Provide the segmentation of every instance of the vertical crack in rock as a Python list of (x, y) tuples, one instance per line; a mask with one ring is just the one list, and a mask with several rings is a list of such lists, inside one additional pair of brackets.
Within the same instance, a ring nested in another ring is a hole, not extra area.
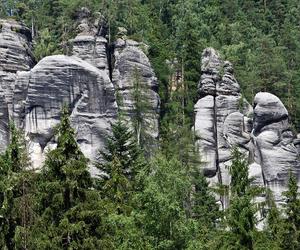
[[(203, 166), (204, 173), (210, 181), (211, 185), (221, 184), (230, 185), (230, 177), (228, 168), (231, 164), (231, 149), (235, 146), (249, 158), (249, 176), (254, 178), (254, 185), (268, 187), (274, 192), (276, 203), (280, 205), (285, 202), (281, 193), (287, 188), (288, 174), (290, 169), (295, 173), (300, 181), (300, 166), (299, 157), (300, 139), (297, 139), (291, 130), (288, 120), (288, 112), (280, 100), (275, 96), (269, 93), (259, 93), (255, 96), (254, 103), (254, 110), (248, 102), (241, 95), (239, 85), (236, 80), (233, 73), (233, 68), (230, 62), (223, 61), (215, 50), (211, 48), (206, 48), (202, 55), (202, 73), (198, 88), (200, 98), (195, 106), (195, 135), (196, 143), (200, 148), (202, 159), (205, 160)], [(228, 206), (228, 199), (221, 197), (224, 207)], [(265, 197), (257, 197), (257, 201), (263, 201)]]
[[(196, 142), (199, 146), (201, 155), (206, 162), (203, 164), (204, 174), (209, 178), (211, 185), (230, 185), (229, 167), (231, 163), (231, 149), (234, 145), (239, 146), (242, 152), (248, 153), (250, 138), (249, 118), (245, 116), (251, 114), (252, 108), (240, 93), (240, 88), (233, 74), (233, 68), (230, 63), (221, 59), (219, 54), (213, 48), (206, 48), (202, 55), (202, 65), (201, 69), (202, 73), (200, 81), (198, 86), (200, 99), (195, 106), (196, 116), (195, 122)], [(223, 208), (228, 207), (228, 198), (220, 196), (220, 198)]]

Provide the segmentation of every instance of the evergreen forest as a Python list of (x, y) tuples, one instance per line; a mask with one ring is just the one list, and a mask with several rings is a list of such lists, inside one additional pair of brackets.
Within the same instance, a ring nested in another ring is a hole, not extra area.
[[(79, 8), (88, 7), (92, 13), (100, 12), (104, 16), (109, 28), (108, 43), (112, 42), (117, 35), (118, 27), (125, 27), (130, 38), (149, 45), (147, 53), (158, 79), (161, 102), (159, 146), (150, 155), (145, 151), (146, 143), (137, 136), (141, 109), (146, 109), (148, 105), (137, 97), (136, 127), (133, 131), (121, 117), (112, 125), (112, 132), (103, 148), (99, 148), (98, 160), (94, 162), (85, 157), (77, 143), (75, 130), (71, 126), (69, 106), (62, 107), (60, 124), (56, 128), (57, 147), (47, 152), (45, 162), (39, 171), (32, 170), (25, 135), (14, 123), (10, 124), (10, 142), (5, 152), (0, 155), (0, 250), (81, 249), (105, 249), (210, 250), (300, 250), (300, 200), (296, 176), (290, 171), (287, 191), (282, 194), (286, 202), (282, 207), (278, 207), (270, 190), (252, 185), (253, 179), (249, 177), (249, 167), (246, 157), (237, 149), (232, 150), (232, 163), (230, 167), (231, 185), (212, 187), (202, 173), (198, 150), (195, 145), (192, 128), (194, 124), (194, 106), (198, 98), (197, 87), (201, 74), (201, 54), (205, 48), (212, 47), (218, 50), (224, 59), (229, 60), (234, 65), (236, 77), (241, 86), (243, 95), (251, 104), (257, 91), (265, 91), (275, 94), (282, 100), (290, 115), (289, 119), (295, 131), (300, 131), (300, 0), (0, 0), (0, 18), (11, 18), (25, 23), (32, 31), (35, 58), (39, 60), (46, 56), (66, 52), (66, 45), (76, 32), (75, 18)], [(167, 64), (175, 58), (181, 70), (183, 86), (172, 93), (170, 83), (171, 68)], [(215, 195), (229, 195), (229, 207), (222, 211)], [(89, 172), (90, 165), (99, 173), (95, 176)], [(264, 202), (256, 202), (259, 196), (265, 197)]]

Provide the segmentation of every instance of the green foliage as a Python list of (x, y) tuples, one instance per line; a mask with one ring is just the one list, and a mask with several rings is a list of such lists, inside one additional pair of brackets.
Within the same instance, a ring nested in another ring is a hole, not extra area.
[(10, 143), (5, 153), (0, 156), (0, 226), (1, 230), (0, 235), (0, 247), (3, 249), (11, 249), (22, 246), (23, 249), (28, 245), (29, 227), (32, 221), (31, 200), (30, 190), (32, 189), (32, 182), (34, 178), (34, 174), (29, 168), (29, 162), (25, 140), (21, 132), (17, 130), (14, 124), (10, 124)]
[(99, 193), (92, 189), (92, 179), (88, 171), (87, 160), (80, 150), (75, 139), (75, 133), (70, 124), (67, 107), (63, 107), (61, 122), (57, 130), (57, 148), (49, 152), (38, 182), (38, 188), (36, 196), (37, 204), (35, 209), (38, 217), (32, 230), (31, 245), (33, 248), (42, 249), (54, 248), (55, 249), (98, 249), (102, 244), (102, 215), (105, 214), (105, 209), (100, 201)]
[(134, 107), (132, 117), (133, 126), (138, 145), (142, 148), (146, 148), (150, 147), (154, 143), (151, 140), (150, 136), (146, 133), (145, 128), (151, 128), (152, 124), (147, 119), (152, 114), (148, 112), (151, 107), (147, 99), (149, 98), (149, 94), (147, 90), (147, 86), (144, 85), (141, 80), (141, 74), (136, 68), (134, 73), (133, 92), (133, 103)]
[(53, 33), (52, 35), (49, 31), (49, 29), (45, 28), (47, 29), (42, 30), (37, 41), (37, 44), (34, 49), (34, 52), (36, 59), (40, 60), (45, 57), (51, 55), (56, 52), (58, 52), (57, 49), (57, 45), (53, 39)]
[(255, 225), (256, 225), (255, 216), (255, 209), (254, 205), (252, 201), (255, 196), (253, 189), (250, 185), (251, 183), (251, 179), (249, 179), (248, 166), (246, 161), (241, 153), (235, 148), (232, 154), (232, 164), (230, 167), (231, 180), (230, 187), (230, 205), (228, 210), (227, 221), (228, 225), (230, 229), (231, 237), (231, 242), (229, 242), (229, 246), (233, 249), (254, 249), (254, 234), (256, 230)]
[(283, 249), (299, 249), (300, 243), (300, 200), (298, 196), (298, 189), (296, 176), (290, 171), (290, 175), (288, 185), (288, 190), (284, 194), (286, 198), (286, 203), (285, 207), (286, 217), (284, 220), (282, 232), (282, 240), (281, 245)]

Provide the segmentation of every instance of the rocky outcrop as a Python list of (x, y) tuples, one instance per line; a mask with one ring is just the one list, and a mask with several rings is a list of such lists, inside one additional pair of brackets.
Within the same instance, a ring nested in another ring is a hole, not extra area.
[(54, 128), (59, 122), (61, 109), (64, 104), (69, 105), (71, 112), (71, 120), (77, 134), (77, 140), (84, 154), (91, 159), (94, 159), (98, 149), (104, 145), (106, 137), (110, 130), (110, 121), (116, 117), (116, 106), (113, 86), (105, 70), (101, 70), (78, 58), (59, 55), (44, 58), (28, 73), (21, 73), (18, 78), (16, 85), (14, 100), (15, 105), (14, 109), (16, 119), (19, 119), (18, 123), (23, 127), (30, 140), (30, 149), (34, 166), (38, 167), (43, 160), (44, 154), (48, 148), (55, 147)]
[(230, 165), (232, 145), (238, 145), (245, 153), (249, 149), (251, 126), (251, 120), (246, 116), (250, 116), (252, 112), (252, 108), (240, 93), (240, 88), (234, 76), (232, 65), (228, 62), (221, 59), (219, 54), (213, 48), (208, 48), (204, 50), (202, 57), (202, 75), (199, 84), (199, 94), (200, 98), (195, 107), (195, 129), (196, 143), (200, 150), (205, 175), (211, 178), (212, 182), (228, 185), (230, 182), (228, 171), (228, 166)]
[(7, 146), (9, 139), (8, 125), (9, 119), (13, 115), (12, 111), (13, 101), (13, 93), (15, 85), (15, 81), (17, 76), (17, 71), (28, 71), (34, 64), (34, 58), (31, 51), (31, 35), (30, 30), (21, 23), (11, 20), (4, 20), (0, 19), (0, 122), (0, 151), (3, 151)]
[(143, 121), (142, 125), (145, 130), (145, 134), (154, 140), (155, 142), (158, 137), (159, 132), (158, 130), (158, 126), (160, 107), (160, 99), (158, 93), (158, 82), (149, 60), (142, 48), (143, 48), (144, 44), (129, 40), (124, 36), (118, 39), (117, 40), (114, 45), (114, 68), (112, 76), (112, 80), (116, 89), (119, 100), (119, 109), (124, 119), (128, 121), (132, 126), (136, 111), (137, 111), (136, 102), (137, 104), (136, 94), (138, 94), (140, 99), (146, 107), (146, 112), (142, 110)]
[(282, 203), (282, 192), (286, 190), (290, 169), (297, 177), (300, 182), (300, 166), (299, 153), (294, 142), (295, 136), (291, 130), (288, 118), (288, 112), (282, 103), (279, 98), (269, 93), (261, 92), (255, 96), (254, 103), (254, 117), (252, 138), (254, 153), (254, 162), (260, 165), (264, 179), (264, 184), (274, 192), (275, 199), (278, 203)]
[[(269, 93), (258, 93), (254, 100), (254, 111), (251, 106), (242, 96), (240, 92), (240, 88), (233, 74), (233, 69), (231, 63), (222, 61), (218, 53), (213, 48), (208, 48), (204, 50), (202, 60), (202, 75), (199, 84), (199, 94), (200, 98), (195, 107), (195, 126), (196, 144), (199, 146), (205, 175), (209, 178), (212, 184), (216, 183), (230, 185), (230, 177), (228, 169), (231, 163), (231, 157), (230, 152), (233, 147), (238, 147), (245, 155), (249, 160), (249, 176), (254, 178), (254, 184), (270, 188), (274, 193), (277, 204), (283, 203), (282, 193), (286, 188), (288, 178), (288, 174), (290, 170), (297, 175), (300, 181), (300, 171), (299, 148), (300, 142), (291, 131), (288, 119), (288, 112), (280, 100), (275, 96)], [(222, 197), (224, 207), (228, 201)]]
[(70, 44), (72, 48), (71, 53), (72, 55), (76, 56), (100, 69), (105, 69), (109, 75), (109, 69), (107, 44), (106, 33), (107, 28), (106, 23), (103, 16), (99, 13), (95, 14), (96, 18), (91, 22), (92, 15), (87, 8), (82, 8), (77, 14), (78, 23), (77, 30), (78, 34), (74, 39), (70, 40)]
[(0, 21), (0, 120), (0, 150), (4, 150), (8, 144), (9, 138), (8, 127), (9, 119), (13, 118), (16, 124), (23, 129), (28, 139), (31, 158), (34, 167), (38, 168), (42, 165), (46, 152), (56, 146), (56, 139), (54, 133), (54, 128), (60, 121), (60, 111), (63, 105), (68, 105), (71, 112), (71, 122), (76, 131), (77, 141), (86, 157), (90, 158), (92, 163), (95, 158), (99, 149), (104, 147), (106, 138), (111, 131), (110, 125), (117, 117), (118, 113), (116, 101), (116, 92), (110, 76), (114, 73), (114, 83), (125, 104), (119, 109), (126, 114), (129, 122), (133, 111), (134, 105), (132, 92), (134, 80), (138, 79), (143, 90), (140, 96), (147, 100), (149, 111), (143, 114), (143, 125), (148, 133), (152, 138), (157, 139), (158, 133), (159, 99), (157, 92), (158, 84), (149, 60), (141, 48), (141, 44), (130, 40), (118, 40), (115, 44), (115, 61), (113, 73), (106, 36), (106, 22), (99, 12), (92, 16), (88, 9), (82, 8), (77, 14), (78, 19), (77, 26), (78, 35), (69, 42), (70, 48), (68, 56), (62, 55), (49, 56), (43, 59), (35, 66), (31, 50), (31, 31), (16, 21)]

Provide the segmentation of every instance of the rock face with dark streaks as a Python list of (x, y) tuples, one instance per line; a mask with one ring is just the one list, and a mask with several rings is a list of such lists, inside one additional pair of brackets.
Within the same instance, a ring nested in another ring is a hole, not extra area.
[[(143, 86), (143, 98), (146, 98), (150, 108), (149, 112), (143, 114), (143, 120), (147, 124), (146, 131), (153, 139), (158, 139), (159, 97), (157, 93), (158, 83), (148, 58), (142, 50), (140, 44), (131, 40), (118, 40), (115, 44), (115, 54), (110, 56), (106, 36), (107, 26), (102, 15), (98, 13), (92, 16), (88, 9), (82, 8), (77, 14), (77, 36), (70, 41), (70, 56), (58, 55), (45, 57), (36, 65), (31, 50), (31, 37), (30, 30), (18, 22), (9, 20), (0, 20), (0, 147), (0, 151), (4, 151), (9, 141), (9, 133), (8, 129), (9, 119), (13, 119), (18, 126), (23, 129), (28, 140), (30, 155), (34, 168), (41, 168), (47, 151), (56, 147), (56, 139), (54, 133), (54, 127), (60, 122), (60, 110), (65, 104), (70, 108), (72, 125), (76, 131), (77, 141), (84, 154), (93, 161), (96, 157), (98, 150), (104, 147), (107, 136), (111, 133), (111, 123), (115, 121), (118, 115), (118, 110), (116, 102), (116, 88), (122, 97), (124, 105), (120, 108), (130, 121), (134, 106), (132, 91), (135, 78), (139, 79), (139, 83)], [(115, 64), (111, 66), (111, 59), (114, 55)], [(114, 75), (113, 83), (110, 77)]]
[(71, 57), (59, 55), (57, 56), (50, 56), (43, 59), (28, 73), (20, 73), (17, 84), (19, 88), (15, 90), (14, 107), (15, 115), (16, 119), (19, 119), (18, 123), (23, 127), (30, 140), (30, 148), (34, 165), (38, 167), (43, 160), (44, 152), (49, 148), (55, 147), (54, 128), (59, 122), (61, 109), (64, 104), (70, 106), (72, 126), (76, 129), (77, 136), (77, 140), (84, 154), (91, 159), (94, 159), (98, 149), (104, 146), (105, 138), (110, 130), (110, 121), (116, 117), (116, 106), (113, 86), (105, 70), (100, 70), (88, 63), (76, 57)]
[[(202, 57), (202, 75), (199, 84), (199, 94), (200, 98), (195, 106), (195, 124), (196, 142), (200, 149), (204, 172), (211, 182), (228, 185), (230, 184), (230, 177), (228, 169), (231, 163), (231, 157), (230, 152), (233, 147), (238, 147), (245, 155), (249, 160), (249, 175), (254, 178), (254, 184), (256, 185), (269, 187), (274, 193), (276, 202), (279, 204), (283, 203), (282, 193), (287, 187), (288, 174), (290, 170), (297, 175), (300, 181), (300, 165), (299, 156), (300, 140), (296, 138), (291, 129), (288, 119), (288, 112), (280, 100), (275, 96), (269, 93), (259, 92), (254, 99), (254, 111), (251, 106), (242, 96), (240, 92), (240, 88), (233, 74), (233, 69), (230, 63), (222, 60), (217, 52), (213, 48), (208, 48), (204, 50)], [(223, 205), (226, 207), (228, 200), (223, 199)]]

